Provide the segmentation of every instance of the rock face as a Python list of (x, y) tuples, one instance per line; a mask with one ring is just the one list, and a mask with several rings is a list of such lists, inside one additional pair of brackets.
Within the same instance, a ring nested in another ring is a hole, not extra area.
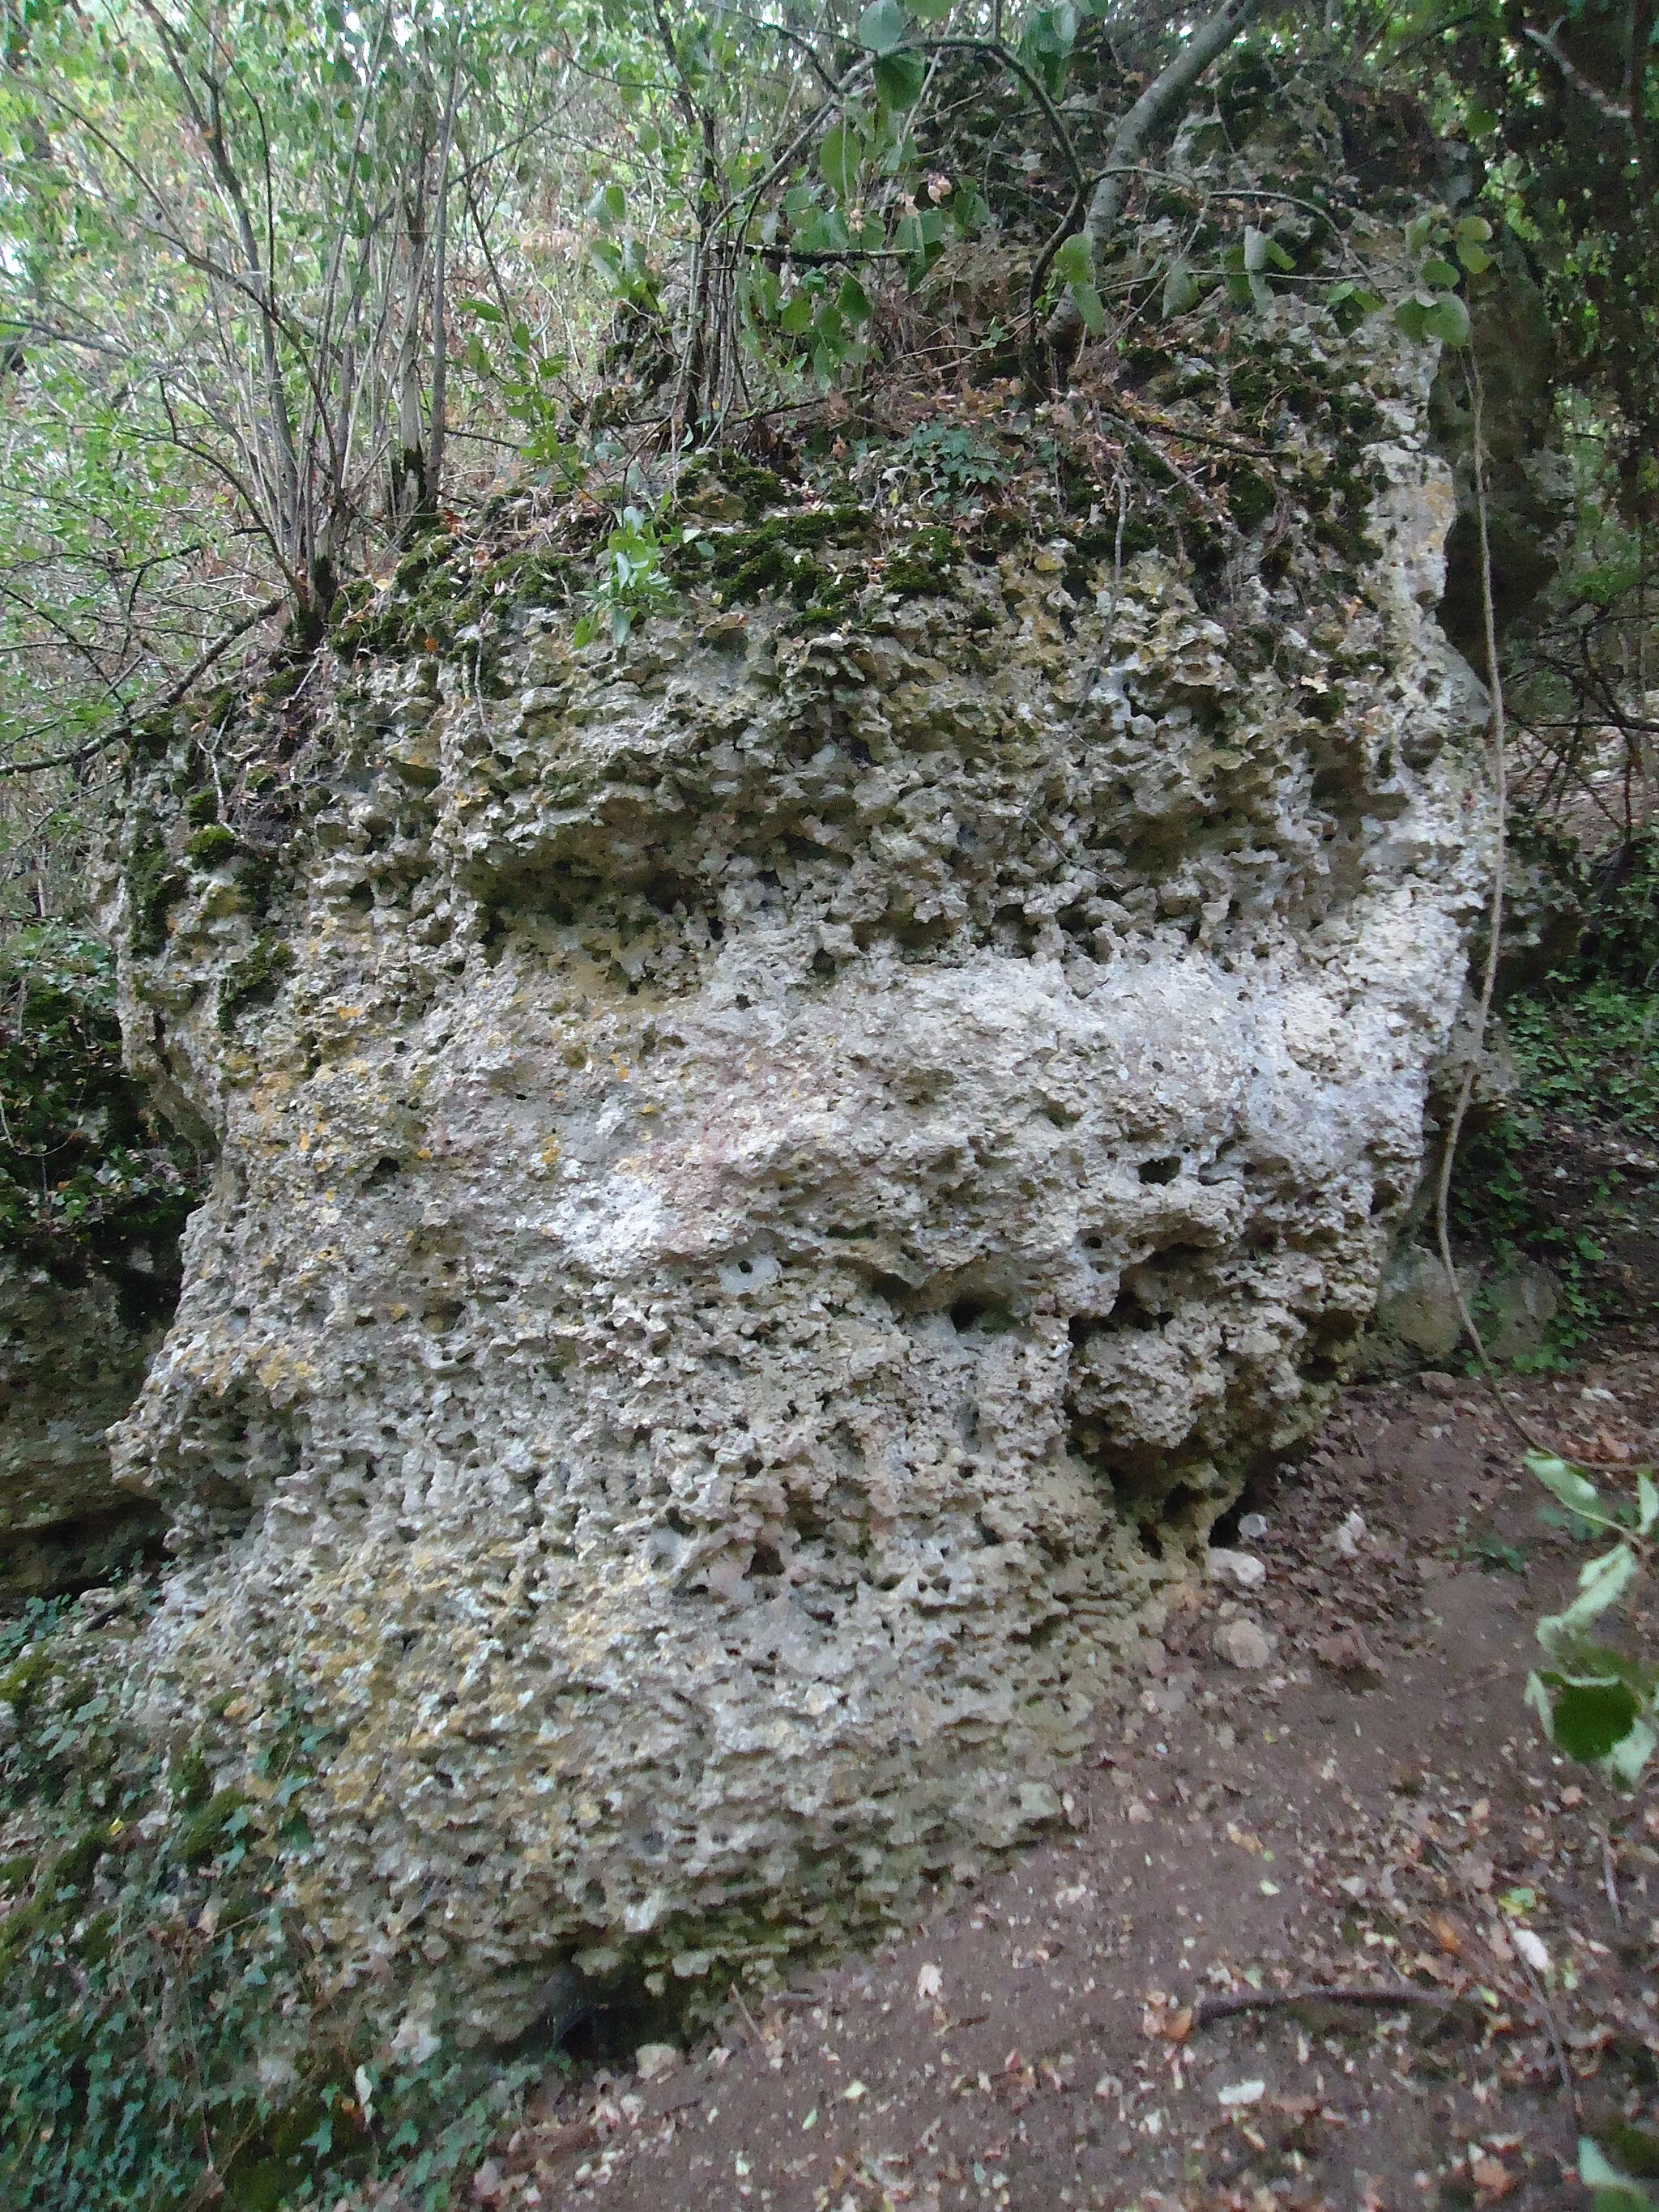
[[(1357, 1337), (1419, 1168), (1425, 1080), (1452, 1024), (1490, 830), (1470, 678), (1433, 623), (1451, 492), (1424, 434), (1430, 361), (1346, 353), (1280, 307), (1275, 343), (1329, 388), (1368, 393), (1370, 564), (1350, 578), (1294, 531), (1274, 588), (1243, 574), (1218, 622), (1174, 557), (1079, 551), (1073, 536), (962, 558), (919, 596), (886, 588), (866, 547), (829, 569), (869, 581), (840, 623), (808, 629), (787, 602), (654, 620), (620, 648), (573, 649), (567, 617), (519, 608), (496, 641), (512, 687), (480, 683), (481, 653), (338, 665), (288, 905), (261, 923), (229, 865), (182, 872), (184, 742), (135, 796), (109, 921), (125, 939), (125, 1021), (136, 1065), (217, 1135), (217, 1182), (190, 1231), (178, 1317), (118, 1444), (125, 1480), (167, 1513), (176, 1571), (149, 1645), (155, 1711), (218, 1716), (250, 1753), (300, 1710), (325, 1746), (295, 1890), (343, 1970), (380, 1974), (413, 2048), (435, 2009), (478, 2033), (516, 2033), (562, 1960), (695, 1986), (899, 1909), (927, 1869), (972, 1863), (1055, 1815), (1054, 1786), (1116, 1664), (1251, 1463), (1306, 1433)], [(159, 927), (138, 911), (159, 848), (181, 872)], [(1287, 416), (1285, 454), (1316, 473), (1319, 437)]]
[(94, 1582), (161, 1533), (161, 1514), (113, 1481), (106, 1431), (131, 1408), (165, 1325), (140, 1310), (108, 1271), (83, 1265), (69, 1276), (15, 1254), (0, 1252), (0, 1598), (12, 1599)]

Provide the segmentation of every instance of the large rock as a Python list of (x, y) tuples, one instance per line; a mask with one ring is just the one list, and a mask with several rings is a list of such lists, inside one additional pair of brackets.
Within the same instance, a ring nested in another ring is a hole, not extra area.
[[(1048, 541), (967, 562), (931, 597), (870, 588), (835, 627), (804, 629), (788, 604), (655, 620), (620, 649), (573, 650), (566, 617), (520, 611), (495, 645), (512, 687), (481, 681), (482, 651), (339, 666), (289, 908), (261, 923), (229, 871), (185, 871), (174, 756), (135, 797), (111, 925), (126, 929), (161, 851), (180, 872), (164, 921), (125, 956), (126, 1024), (139, 1068), (217, 1134), (219, 1178), (189, 1235), (179, 1312), (118, 1447), (126, 1480), (168, 1513), (176, 1569), (148, 1644), (157, 1725), (210, 1712), (254, 1750), (301, 1708), (326, 1752), (294, 1890), (339, 1969), (386, 1976), (384, 2003), (511, 2034), (561, 1960), (695, 1985), (901, 1908), (927, 1869), (972, 1863), (1042, 1824), (1111, 1671), (1252, 1462), (1304, 1435), (1344, 1368), (1419, 1169), (1425, 1085), (1455, 1016), (1490, 831), (1472, 680), (1433, 623), (1451, 489), (1424, 434), (1429, 359), (1340, 349), (1279, 308), (1276, 339), (1305, 374), (1380, 409), (1363, 456), (1376, 558), (1357, 577), (1292, 527), (1273, 590), (1239, 570), (1221, 623), (1173, 558)], [(1314, 480), (1328, 459), (1316, 428), (1287, 414), (1281, 460)], [(843, 580), (870, 555), (819, 552)]]

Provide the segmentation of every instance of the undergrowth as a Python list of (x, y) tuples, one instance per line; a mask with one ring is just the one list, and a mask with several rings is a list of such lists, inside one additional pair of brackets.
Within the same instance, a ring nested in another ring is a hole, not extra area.
[(429, 2036), (400, 2059), (368, 2027), (360, 1998), (331, 1987), (288, 1885), (313, 1849), (305, 1803), (327, 1742), (297, 1703), (256, 1751), (244, 1788), (227, 1781), (224, 1753), (204, 1732), (181, 1746), (150, 1742), (124, 1706), (122, 1650), (148, 1603), (135, 1583), (115, 1595), (116, 1619), (102, 1626), (88, 1604), (35, 1601), (0, 1632), (0, 2203), (41, 2212), (180, 2212), (215, 2202), (254, 2212), (335, 2202), (343, 2187), (394, 2172), (408, 2200), (434, 2209), (450, 2203), (532, 2069), (482, 2070)]
[(123, 1071), (112, 955), (100, 941), (63, 924), (42, 924), (14, 933), (0, 952), (0, 1243), (37, 1261), (60, 1262), (82, 1251), (106, 1258), (140, 1240), (172, 1240), (198, 1197), (198, 1163), (180, 1145), (165, 1139), (147, 1121), (137, 1092)]
[(1513, 1097), (1467, 1141), (1452, 1208), (1458, 1230), (1491, 1248), (1500, 1270), (1522, 1257), (1547, 1263), (1560, 1280), (1561, 1304), (1542, 1349), (1514, 1363), (1535, 1370), (1565, 1365), (1595, 1328), (1613, 1318), (1633, 1318), (1629, 1295), (1607, 1265), (1608, 1234), (1628, 1225), (1639, 1188), (1626, 1157), (1633, 1146), (1659, 1146), (1659, 990), (1612, 976), (1556, 975), (1535, 992), (1508, 1001), (1503, 1016), (1516, 1073)]

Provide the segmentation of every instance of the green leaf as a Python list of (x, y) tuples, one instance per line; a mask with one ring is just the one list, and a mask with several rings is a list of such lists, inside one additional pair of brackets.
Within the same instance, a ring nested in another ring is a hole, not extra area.
[(1413, 257), (1422, 253), (1427, 247), (1433, 232), (1435, 218), (1425, 214), (1416, 216), (1405, 228), (1405, 241), (1407, 252)]
[(1601, 1517), (1600, 1497), (1594, 1485), (1575, 1468), (1561, 1459), (1532, 1452), (1526, 1456), (1526, 1467), (1570, 1510), (1587, 1517)]
[(1426, 310), (1424, 316), (1424, 327), (1427, 335), (1439, 339), (1449, 347), (1460, 348), (1468, 344), (1471, 334), (1470, 319), (1463, 301), (1453, 293), (1440, 295)]
[(457, 301), (457, 313), (469, 313), (487, 323), (500, 325), (505, 323), (506, 318), (500, 307), (485, 299), (465, 298)]
[(1434, 256), (1424, 262), (1420, 274), (1423, 282), (1433, 288), (1445, 289), (1454, 289), (1459, 281), (1458, 270), (1453, 263), (1440, 256)]
[(613, 182), (605, 187), (600, 196), (602, 212), (600, 218), (611, 227), (620, 225), (625, 218), (626, 198), (623, 187)]
[(867, 320), (872, 312), (872, 304), (856, 277), (849, 274), (844, 278), (836, 297), (836, 307), (848, 324), (855, 325)]
[(1492, 257), (1480, 245), (1461, 241), (1457, 247), (1458, 257), (1465, 270), (1474, 276), (1482, 274), (1492, 265)]
[(896, 0), (875, 0), (865, 9), (859, 23), (858, 38), (860, 46), (880, 56), (888, 53), (901, 44), (908, 29), (905, 11)]
[(1466, 216), (1459, 220), (1455, 227), (1455, 236), (1460, 246), (1466, 243), (1483, 243), (1490, 240), (1493, 234), (1492, 222), (1479, 216)]
[(1638, 1564), (1633, 1549), (1623, 1543), (1589, 1562), (1580, 1571), (1578, 1595), (1561, 1613), (1539, 1620), (1536, 1637), (1547, 1650), (1554, 1650), (1564, 1641), (1581, 1635), (1619, 1600), (1638, 1572)]
[(1064, 240), (1054, 255), (1054, 268), (1061, 283), (1069, 286), (1092, 284), (1094, 278), (1094, 258), (1091, 246), (1087, 237), (1081, 234), (1076, 234)]
[(811, 326), (815, 312), (815, 304), (811, 295), (803, 291), (797, 291), (783, 307), (777, 319), (783, 332), (792, 336), (799, 336)]
[(843, 199), (851, 199), (863, 157), (863, 145), (859, 132), (845, 122), (834, 125), (825, 135), (820, 145), (818, 161), (820, 172), (832, 191)]
[(1409, 295), (1396, 304), (1395, 311), (1395, 320), (1399, 328), (1413, 342), (1421, 343), (1426, 335), (1426, 316), (1429, 304)]
[(875, 63), (874, 79), (878, 98), (894, 112), (902, 112), (914, 106), (920, 97), (926, 80), (927, 65), (925, 56), (913, 51), (897, 51), (881, 55)]
[(1166, 320), (1186, 313), (1195, 305), (1201, 295), (1201, 288), (1191, 270), (1184, 262), (1177, 260), (1172, 263), (1166, 276), (1162, 300), (1162, 315)]
[(1650, 2194), (1613, 2166), (1593, 2140), (1581, 2137), (1578, 2147), (1578, 2178), (1592, 2191), (1593, 2212), (1659, 2212)]
[(1639, 1781), (1643, 1768), (1659, 1741), (1653, 1727), (1646, 1718), (1640, 1718), (1609, 1754), (1607, 1764), (1620, 1779), (1633, 1787)]
[(1653, 1476), (1646, 1469), (1638, 1473), (1637, 1482), (1638, 1512), (1638, 1534), (1647, 1535), (1659, 1521), (1659, 1486), (1656, 1485)]
[[(1622, 1682), (1586, 1683), (1561, 1681), (1551, 1705), (1551, 1736), (1571, 1757), (1589, 1763), (1607, 1757), (1641, 1719), (1638, 1702), (1627, 1685)], [(1550, 1675), (1543, 1678), (1553, 1686)]]
[(1097, 336), (1104, 329), (1106, 319), (1103, 303), (1096, 287), (1091, 283), (1068, 286), (1069, 296), (1075, 306), (1085, 329), (1091, 336)]

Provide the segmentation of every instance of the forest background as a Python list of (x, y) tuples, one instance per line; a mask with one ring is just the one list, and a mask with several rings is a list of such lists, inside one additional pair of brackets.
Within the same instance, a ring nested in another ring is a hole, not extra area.
[[(490, 607), (457, 586), (457, 560), (498, 575), (504, 542), (567, 600), (579, 642), (648, 623), (697, 553), (696, 457), (720, 447), (727, 483), (792, 447), (868, 456), (886, 495), (948, 516), (1048, 454), (1074, 377), (1119, 390), (1118, 546), (1170, 497), (1218, 511), (1206, 456), (1172, 449), (1143, 396), (1164, 326), (1216, 291), (1243, 324), (1296, 289), (1344, 327), (1376, 314), (1442, 352), (1439, 416), (1463, 495), (1444, 623), (1508, 701), (1512, 899), (1498, 993), (1512, 1079), (1480, 1105), (1453, 1200), (1458, 1235), (1492, 1261), (1548, 1260), (1560, 1303), (1528, 1364), (1559, 1366), (1638, 1296), (1608, 1251), (1632, 1196), (1613, 1154), (1659, 1141), (1655, 578), (1659, 500), (1659, 76), (1650, 3), (1225, 5), (1188, 18), (1146, 6), (877, 0), (872, 5), (459, 4), (7, 0), (0, 70), (0, 1232), (40, 1260), (181, 1219), (199, 1171), (187, 1147), (123, 1101), (111, 957), (90, 927), (88, 884), (134, 750), (185, 707), (208, 737), (240, 697), (281, 709), (328, 648), (369, 649), (424, 609), (448, 652), (482, 641)], [(1333, 273), (1320, 254), (1341, 212), (1321, 186), (1170, 201), (1170, 147), (1199, 85), (1224, 141), (1271, 108), (1332, 116), (1401, 202), (1401, 283), (1389, 297)], [(1470, 428), (1480, 392), (1492, 396), (1486, 476), (1494, 672), (1482, 612)], [(944, 264), (974, 296), (957, 324), (913, 305)], [(192, 860), (235, 843), (219, 791), (202, 791)], [(1248, 530), (1261, 477), (1231, 469), (1223, 519)], [(434, 2078), (420, 2125), (456, 2107), (456, 2084)], [(328, 2126), (302, 2147), (326, 2171)], [(1527, 461), (1553, 455), (1548, 499)]]

